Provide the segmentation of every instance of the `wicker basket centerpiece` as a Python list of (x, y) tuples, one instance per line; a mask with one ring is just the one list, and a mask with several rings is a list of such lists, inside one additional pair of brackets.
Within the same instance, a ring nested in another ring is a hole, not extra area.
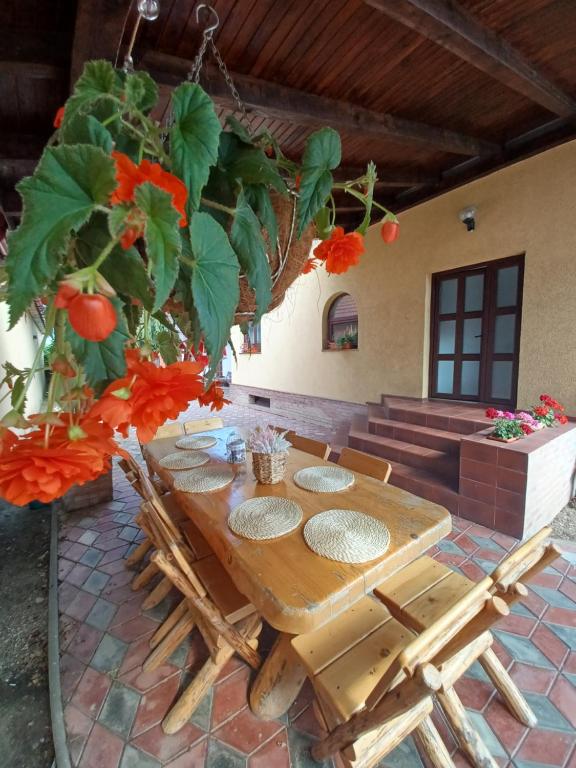
[(253, 472), (257, 481), (264, 484), (273, 484), (281, 482), (284, 478), (288, 456), (288, 450), (291, 445), (285, 438), (285, 433), (278, 432), (271, 427), (258, 427), (250, 434), (249, 445), (252, 455)]

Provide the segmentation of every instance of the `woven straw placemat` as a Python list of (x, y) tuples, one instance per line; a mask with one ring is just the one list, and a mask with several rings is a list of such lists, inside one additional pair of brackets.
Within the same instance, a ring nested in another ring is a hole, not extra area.
[(303, 514), (300, 506), (290, 499), (273, 496), (251, 498), (234, 509), (230, 514), (228, 520), (229, 526), (233, 532), (240, 536), (251, 539), (271, 539), (279, 537), (296, 529), (301, 523)]
[(204, 465), (210, 461), (210, 456), (204, 452), (198, 451), (179, 451), (167, 455), (158, 462), (163, 468), (171, 470), (181, 470), (190, 469)]
[(175, 444), (177, 448), (191, 450), (199, 450), (209, 448), (213, 446), (217, 443), (217, 439), (212, 436), (186, 436), (177, 440)]
[(313, 466), (298, 470), (293, 477), (295, 484), (304, 489), (315, 492), (321, 492), (330, 493), (342, 491), (354, 484), (355, 476), (351, 471), (339, 467), (321, 466)]
[(174, 489), (180, 491), (194, 493), (214, 491), (221, 489), (230, 484), (234, 478), (234, 473), (231, 468), (223, 464), (217, 464), (219, 465), (205, 466), (179, 473), (174, 476)]
[(365, 563), (381, 556), (387, 551), (390, 541), (390, 533), (386, 526), (380, 521), (368, 515), (350, 510), (332, 509), (316, 515), (309, 519), (304, 528), (303, 535), (307, 544), (315, 553), (332, 560), (347, 563)]

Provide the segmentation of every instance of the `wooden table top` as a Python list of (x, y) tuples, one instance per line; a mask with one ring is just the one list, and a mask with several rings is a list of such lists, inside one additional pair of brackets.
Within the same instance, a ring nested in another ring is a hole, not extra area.
[[(321, 459), (291, 448), (284, 482), (273, 485), (261, 485), (254, 480), (249, 453), (245, 465), (234, 465), (236, 475), (233, 483), (218, 492), (198, 493), (175, 492), (181, 507), (200, 529), (240, 590), (248, 597), (263, 617), (279, 631), (300, 634), (316, 629), (369, 592), (379, 583), (415, 559), (451, 531), (451, 516), (445, 508), (402, 490), (357, 473), (354, 485), (345, 491), (334, 493), (314, 493), (298, 488), (291, 478), (299, 468), (329, 464)], [(312, 515), (333, 508), (343, 508), (367, 513), (384, 522), (390, 531), (390, 546), (385, 555), (368, 563), (353, 565), (331, 561), (312, 552), (305, 543), (302, 531), (305, 523)], [(273, 495), (294, 499), (303, 509), (303, 522), (296, 531), (274, 540), (254, 541), (238, 537), (227, 526), (228, 513), (248, 498)], [(164, 438), (145, 445), (148, 460), (162, 479), (171, 489), (173, 473), (160, 467), (158, 462), (164, 456), (174, 451), (177, 438)], [(217, 445), (207, 451), (215, 462), (225, 461), (226, 438), (230, 428), (203, 433), (219, 438)]]

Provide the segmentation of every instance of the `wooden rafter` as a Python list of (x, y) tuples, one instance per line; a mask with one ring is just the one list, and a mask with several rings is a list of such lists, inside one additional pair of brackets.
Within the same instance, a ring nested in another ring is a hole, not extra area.
[[(412, 169), (401, 170), (389, 170), (384, 167), (381, 171), (378, 167), (378, 180), (376, 184), (376, 188), (391, 187), (403, 188), (424, 185), (434, 185), (438, 179), (436, 175)], [(338, 168), (334, 173), (335, 178), (339, 181), (350, 180), (358, 177), (365, 173), (366, 169), (361, 167), (348, 167), (344, 166)]]
[(524, 96), (555, 114), (565, 117), (576, 116), (576, 101), (545, 77), (502, 37), (482, 25), (464, 8), (454, 0), (363, 0), (369, 5), (433, 41)]
[[(350, 103), (312, 94), (285, 86), (244, 75), (232, 74), (234, 81), (248, 111), (269, 118), (292, 122), (301, 125), (330, 125), (338, 130), (351, 132), (356, 135), (373, 136), (469, 156), (491, 154), (499, 150), (497, 145), (470, 136), (358, 107)], [(144, 56), (143, 65), (161, 84), (170, 86), (180, 83), (190, 69), (191, 61), (162, 53), (150, 52)], [(234, 107), (234, 101), (220, 72), (214, 67), (208, 66), (203, 69), (202, 84), (215, 101), (223, 106)]]
[(101, 58), (114, 62), (125, 31), (126, 21), (135, 3), (130, 0), (78, 0), (73, 44), (70, 76), (71, 86), (75, 83), (86, 61)]

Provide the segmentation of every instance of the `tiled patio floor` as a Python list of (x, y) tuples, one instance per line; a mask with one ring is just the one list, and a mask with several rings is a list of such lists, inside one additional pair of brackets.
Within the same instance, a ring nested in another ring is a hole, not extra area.
[[(143, 673), (141, 664), (148, 652), (148, 639), (170, 608), (169, 599), (151, 611), (143, 612), (140, 607), (148, 591), (132, 592), (130, 582), (134, 573), (124, 568), (124, 558), (141, 536), (133, 521), (140, 501), (120, 472), (115, 472), (115, 501), (69, 516), (62, 525), (60, 547), (61, 672), (69, 748), (74, 765), (84, 768), (202, 768), (303, 768), (316, 765), (307, 753), (317, 731), (311, 707), (311, 692), (306, 686), (286, 717), (274, 723), (255, 720), (247, 707), (247, 694), (252, 672), (236, 658), (229, 663), (209, 696), (178, 735), (165, 736), (159, 724), (181, 688), (204, 658), (201, 639), (194, 635), (155, 673)], [(576, 768), (576, 546), (570, 546), (563, 557), (538, 577), (525, 604), (517, 606), (496, 632), (496, 652), (530, 702), (540, 721), (531, 732), (510, 716), (477, 666), (456, 686), (476, 725), (500, 765), (527, 768), (554, 766)], [(482, 577), (514, 546), (515, 540), (455, 517), (453, 533), (434, 550), (435, 557), (475, 579)], [(397, 768), (423, 768), (412, 742), (406, 742), (381, 764)], [(280, 421), (236, 405), (222, 413), (227, 423), (250, 428), (255, 422)], [(437, 723), (455, 756), (456, 766), (468, 766), (438, 714)], [(321, 436), (316, 430), (285, 420), (287, 426)], [(266, 649), (274, 638), (271, 630), (264, 633), (261, 647)]]

